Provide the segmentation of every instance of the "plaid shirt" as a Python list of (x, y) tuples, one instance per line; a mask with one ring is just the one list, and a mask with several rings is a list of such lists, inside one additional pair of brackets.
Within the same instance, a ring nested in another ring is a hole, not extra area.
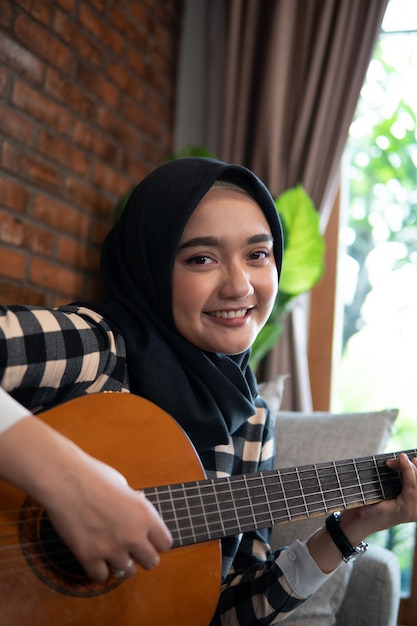
[[(86, 394), (104, 391), (129, 391), (124, 338), (116, 334), (100, 315), (84, 307), (68, 306), (47, 310), (36, 307), (14, 306), (0, 308), (0, 385), (26, 407), (35, 412), (48, 409), (64, 401)], [(252, 531), (237, 537), (228, 537), (222, 541), (223, 577), (220, 599), (212, 625), (229, 625), (276, 624), (304, 600), (290, 586), (278, 564), (284, 553), (271, 553), (268, 543), (269, 531)], [(209, 478), (267, 470), (273, 468), (273, 430), (268, 409), (262, 399), (258, 397), (256, 414), (235, 433), (227, 446), (218, 446), (205, 454), (201, 460)]]

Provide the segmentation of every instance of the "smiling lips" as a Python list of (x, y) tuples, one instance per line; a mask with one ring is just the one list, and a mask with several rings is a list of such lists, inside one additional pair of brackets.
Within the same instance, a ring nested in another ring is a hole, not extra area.
[(240, 319), (245, 317), (250, 310), (249, 308), (243, 308), (236, 310), (228, 310), (216, 311), (209, 313), (210, 316), (215, 317), (219, 319)]

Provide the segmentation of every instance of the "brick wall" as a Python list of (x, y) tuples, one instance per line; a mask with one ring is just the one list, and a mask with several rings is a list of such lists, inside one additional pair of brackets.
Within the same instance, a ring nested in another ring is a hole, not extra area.
[(100, 245), (112, 222), (115, 206), (121, 194), (169, 156), (172, 148), (177, 62), (181, 22), (181, 0), (0, 0), (0, 303), (17, 302), (51, 306), (80, 298), (91, 299), (100, 295), (98, 272)]

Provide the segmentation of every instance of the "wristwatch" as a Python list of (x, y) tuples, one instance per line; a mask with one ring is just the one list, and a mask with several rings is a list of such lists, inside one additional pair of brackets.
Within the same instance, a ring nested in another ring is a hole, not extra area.
[(326, 518), (326, 528), (335, 544), (341, 553), (344, 561), (349, 562), (356, 560), (360, 556), (365, 553), (368, 548), (368, 544), (364, 542), (359, 543), (356, 547), (353, 547), (341, 529), (340, 524), (340, 512), (335, 512)]

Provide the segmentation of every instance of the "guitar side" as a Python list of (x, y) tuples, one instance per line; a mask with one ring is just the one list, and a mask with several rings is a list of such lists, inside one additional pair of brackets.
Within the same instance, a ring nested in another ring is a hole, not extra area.
[[(148, 573), (139, 567), (136, 575), (115, 585), (95, 585), (92, 592), (78, 593), (77, 589), (67, 591), (56, 584), (53, 573), (49, 576), (49, 568), (41, 565), (36, 572), (37, 560), (24, 558), (19, 533), (21, 511), (26, 498), (25, 494), (4, 483), (0, 483), (1, 495), (0, 523), (2, 530), (0, 541), (0, 618), (2, 626), (51, 626), (55, 625), (100, 626), (131, 626), (141, 624), (148, 626), (180, 625), (207, 626), (216, 608), (220, 588), (221, 566), (220, 544), (217, 540), (174, 549), (162, 555), (160, 565)], [(141, 489), (151, 486), (204, 479), (204, 472), (192, 445), (173, 419), (153, 404), (134, 395), (100, 393), (74, 400), (44, 413), (40, 417), (91, 455), (114, 467), (125, 476), (132, 488)]]

